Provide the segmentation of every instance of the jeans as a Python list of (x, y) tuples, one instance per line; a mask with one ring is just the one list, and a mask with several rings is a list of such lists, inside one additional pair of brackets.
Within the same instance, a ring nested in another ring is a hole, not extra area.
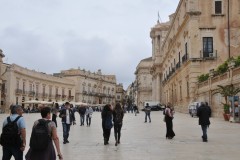
[(81, 115), (80, 113), (80, 124), (81, 126), (85, 124), (84, 123), (85, 115)]
[(145, 122), (147, 122), (147, 116), (149, 118), (149, 122), (151, 122), (150, 112), (145, 112)]
[(202, 130), (203, 134), (202, 138), (203, 140), (207, 140), (207, 127), (209, 126), (205, 125), (201, 125)]
[(63, 129), (63, 141), (66, 142), (68, 140), (70, 128), (70, 124), (62, 123)]
[(23, 151), (20, 150), (20, 147), (3, 147), (2, 146), (3, 154), (2, 160), (10, 160), (12, 156), (16, 159), (14, 160), (23, 160)]
[(116, 142), (120, 142), (121, 133), (122, 123), (120, 124), (114, 124), (114, 134)]
[(111, 134), (111, 129), (109, 129), (105, 128), (104, 123), (102, 123), (103, 134), (104, 142), (104, 143), (109, 141), (109, 138)]
[(88, 114), (86, 117), (86, 121), (88, 126), (92, 125), (91, 124), (91, 116)]

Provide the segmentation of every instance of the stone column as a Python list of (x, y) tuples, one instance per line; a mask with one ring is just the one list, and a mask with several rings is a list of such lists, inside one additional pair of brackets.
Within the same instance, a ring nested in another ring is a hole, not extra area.
[(160, 103), (160, 74), (158, 73), (156, 77), (156, 101), (159, 101)]
[[(5, 57), (5, 56), (0, 48), (0, 103), (1, 103), (1, 99), (2, 89), (2, 67), (3, 59), (2, 61), (3, 57)], [(1, 112), (3, 109), (1, 104), (0, 105), (1, 105), (0, 109), (1, 107)]]

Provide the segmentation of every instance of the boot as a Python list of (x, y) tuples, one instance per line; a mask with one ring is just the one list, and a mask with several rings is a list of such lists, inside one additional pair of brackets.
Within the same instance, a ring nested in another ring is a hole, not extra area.
[(107, 145), (108, 143), (106, 138), (104, 138), (104, 145)]
[(120, 140), (121, 134), (119, 134), (118, 137), (118, 142), (117, 140), (118, 144), (120, 144)]

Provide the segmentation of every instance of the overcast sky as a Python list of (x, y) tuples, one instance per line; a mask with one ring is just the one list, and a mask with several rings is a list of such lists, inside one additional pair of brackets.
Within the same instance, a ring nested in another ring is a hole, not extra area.
[(115, 74), (117, 79), (117, 83), (123, 83), (125, 89), (135, 78), (134, 72), (140, 60), (151, 56), (151, 48), (150, 29), (157, 23), (158, 15), (158, 10), (162, 22), (168, 21), (168, 16), (176, 10), (179, 0), (84, 0), (0, 0), (0, 47), (5, 55), (4, 62), (10, 64), (15, 63), (21, 66), (50, 74), (73, 68), (80, 68), (94, 72), (101, 68), (103, 74)]

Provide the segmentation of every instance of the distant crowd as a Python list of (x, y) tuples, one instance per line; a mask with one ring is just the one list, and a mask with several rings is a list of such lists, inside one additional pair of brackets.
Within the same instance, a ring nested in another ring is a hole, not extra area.
[[(108, 146), (111, 130), (113, 127), (114, 129), (115, 146), (118, 146), (121, 142), (121, 131), (123, 123), (124, 113), (135, 113), (135, 117), (139, 112), (137, 105), (128, 106), (124, 105), (123, 107), (118, 103), (114, 106), (107, 104), (102, 107), (93, 108), (90, 106), (82, 106), (74, 107), (68, 101), (60, 107), (58, 103), (55, 103), (53, 107), (42, 106), (38, 108), (42, 118), (36, 120), (33, 124), (31, 135), (29, 144), (30, 147), (25, 156), (23, 155), (26, 145), (26, 127), (25, 120), (23, 116), (23, 108), (18, 105), (12, 105), (10, 108), (11, 114), (3, 122), (2, 132), (1, 134), (0, 143), (2, 146), (3, 153), (2, 160), (10, 160), (12, 156), (17, 160), (23, 160), (23, 156), (27, 160), (57, 160), (57, 155), (60, 160), (64, 157), (61, 152), (58, 134), (56, 129), (58, 126), (57, 117), (60, 117), (63, 131), (63, 144), (70, 143), (69, 138), (69, 134), (71, 125), (76, 125), (75, 112), (78, 112), (80, 116), (80, 126), (84, 126), (86, 124), (87, 128), (91, 126), (91, 121), (94, 111), (101, 111), (103, 138), (103, 144)], [(203, 142), (208, 142), (207, 129), (210, 124), (209, 118), (211, 117), (211, 110), (207, 103), (202, 102), (197, 111), (197, 115), (199, 118), (199, 125), (201, 125), (203, 134), (202, 137)], [(164, 117), (164, 121), (166, 124), (166, 139), (172, 139), (176, 136), (173, 130), (173, 121), (175, 112), (171, 103), (168, 103), (163, 110)], [(143, 110), (145, 113), (145, 123), (151, 123), (151, 106), (147, 103)]]

